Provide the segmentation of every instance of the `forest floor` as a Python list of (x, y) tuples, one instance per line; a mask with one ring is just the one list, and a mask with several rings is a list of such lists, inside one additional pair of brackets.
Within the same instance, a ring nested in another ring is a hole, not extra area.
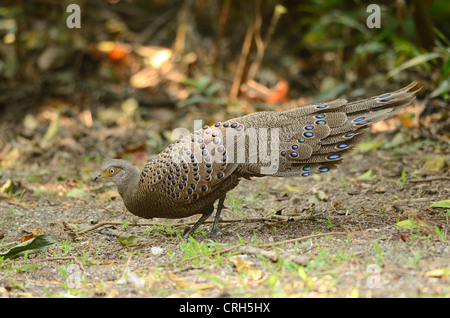
[[(135, 217), (126, 210), (112, 183), (91, 181), (99, 172), (101, 158), (93, 153), (100, 153), (104, 156), (117, 155), (117, 140), (110, 136), (120, 136), (122, 145), (132, 138), (143, 140), (149, 145), (158, 127), (148, 125), (146, 129), (136, 127), (107, 125), (100, 120), (84, 130), (74, 126), (73, 121), (80, 113), (63, 112), (59, 120), (59, 134), (52, 139), (47, 129), (32, 123), (48, 115), (48, 123), (55, 122), (56, 110), (51, 108), (27, 118), (28, 122), (18, 126), (2, 123), (0, 134), (4, 140), (11, 140), (2, 151), (0, 215), (0, 252), (5, 252), (20, 243), (23, 236), (28, 235), (38, 227), (39, 234), (51, 237), (55, 242), (43, 252), (26, 254), (14, 259), (0, 259), (0, 297), (331, 297), (450, 297), (450, 279), (449, 208), (430, 207), (433, 203), (450, 199), (449, 165), (450, 153), (447, 141), (433, 141), (411, 135), (405, 130), (396, 134), (369, 134), (362, 147), (351, 153), (336, 171), (310, 178), (263, 178), (243, 181), (227, 196), (220, 233), (214, 241), (206, 235), (212, 223), (204, 223), (190, 240), (183, 241), (179, 235), (197, 220), (198, 216), (178, 220), (158, 219), (146, 220)], [(146, 161), (145, 148), (135, 147), (133, 151), (122, 155), (140, 166)]]

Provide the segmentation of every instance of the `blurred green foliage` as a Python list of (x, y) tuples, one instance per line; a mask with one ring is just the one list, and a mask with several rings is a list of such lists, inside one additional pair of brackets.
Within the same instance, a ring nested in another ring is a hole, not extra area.
[[(381, 9), (381, 28), (369, 29), (365, 23), (368, 16), (367, 7), (372, 1), (354, 0), (310, 0), (298, 1), (257, 0), (251, 1), (232, 1), (223, 34), (220, 65), (212, 65), (227, 72), (219, 81), (230, 82), (238, 60), (246, 33), (255, 19), (255, 3), (261, 3), (262, 34), (270, 30), (270, 22), (276, 8), (284, 8), (271, 42), (265, 49), (263, 65), (274, 70), (275, 76), (289, 80), (293, 87), (318, 89), (328, 98), (360, 85), (361, 78), (367, 84), (384, 80), (406, 81), (413, 78), (434, 82), (436, 96), (448, 97), (449, 69), (450, 7), (447, 0), (432, 0), (430, 9), (423, 14), (430, 19), (418, 22), (414, 14), (418, 0), (404, 2), (383, 0), (377, 2)], [(39, 1), (26, 1), (8, 5), (0, 4), (0, 82), (18, 81), (70, 85), (75, 80), (91, 75), (102, 74), (101, 79), (115, 83), (125, 82), (121, 77), (130, 75), (116, 69), (112, 72), (105, 72), (105, 63), (91, 51), (93, 46), (101, 41), (120, 41), (125, 43), (171, 47), (177, 35), (182, 8), (189, 2), (189, 16), (186, 20), (192, 33), (186, 42), (185, 50), (196, 52), (200, 62), (186, 75), (190, 78), (185, 84), (192, 87), (191, 96), (178, 106), (183, 106), (198, 102), (210, 103), (219, 100), (220, 89), (227, 90), (227, 84), (217, 87), (218, 79), (207, 65), (211, 66), (214, 47), (221, 26), (219, 22), (225, 1), (207, 0), (160, 0), (154, 1), (130, 0), (117, 2), (87, 1), (82, 2), (82, 29), (75, 30), (65, 27), (67, 2), (39, 5)], [(421, 44), (425, 33), (421, 32), (426, 25), (433, 28), (434, 46), (430, 49), (424, 49)], [(272, 77), (262, 83), (273, 85), (277, 80)], [(293, 67), (296, 61), (302, 61), (301, 66)], [(264, 76), (262, 72), (256, 76), (259, 81)]]

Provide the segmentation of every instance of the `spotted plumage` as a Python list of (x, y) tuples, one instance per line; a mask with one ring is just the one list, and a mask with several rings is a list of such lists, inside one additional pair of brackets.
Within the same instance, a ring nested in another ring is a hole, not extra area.
[(363, 100), (352, 102), (348, 102), (344, 99), (298, 107), (297, 102), (292, 102), (293, 109), (281, 112), (260, 112), (204, 127), (182, 137), (146, 164), (141, 172), (128, 162), (117, 159), (105, 160), (102, 165), (102, 172), (95, 179), (110, 178), (115, 182), (128, 210), (138, 216), (146, 218), (160, 217), (167, 218), (180, 218), (202, 213), (198, 222), (187, 232), (186, 237), (193, 233), (214, 211), (214, 202), (219, 199), (215, 220), (212, 229), (213, 234), (217, 233), (220, 214), (226, 194), (230, 190), (237, 186), (241, 178), (261, 177), (270, 175), (279, 177), (296, 176), (307, 177), (317, 173), (325, 173), (335, 168), (349, 150), (353, 148), (361, 138), (363, 132), (373, 123), (391, 117), (404, 107), (410, 104), (422, 86), (417, 82), (413, 82), (405, 88)]

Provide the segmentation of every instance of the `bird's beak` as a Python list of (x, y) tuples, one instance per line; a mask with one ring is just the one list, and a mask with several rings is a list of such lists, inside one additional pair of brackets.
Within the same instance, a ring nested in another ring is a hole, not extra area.
[(104, 172), (99, 174), (94, 178), (93, 182), (94, 181), (98, 181), (96, 180), (101, 179), (107, 177)]

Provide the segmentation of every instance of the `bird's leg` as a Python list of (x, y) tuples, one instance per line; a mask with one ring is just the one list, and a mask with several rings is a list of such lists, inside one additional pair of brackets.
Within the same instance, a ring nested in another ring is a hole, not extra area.
[(206, 219), (207, 219), (211, 216), (212, 212), (211, 210), (211, 213), (207, 214), (203, 214), (200, 218), (189, 230), (184, 236), (183, 234), (183, 239), (186, 239), (195, 232), (200, 225), (204, 223)]
[(220, 230), (218, 226), (219, 221), (220, 217), (221, 210), (222, 210), (224, 206), (224, 202), (226, 195), (226, 194), (220, 198), (219, 199), (219, 200), (213, 225), (209, 234), (210, 236), (215, 237), (217, 237), (216, 236)]
[[(214, 220), (213, 225), (209, 234), (210, 236), (215, 237), (218, 233), (220, 230), (218, 227), (218, 225), (220, 217), (221, 210), (222, 210), (224, 206), (224, 202), (226, 195), (226, 194), (220, 198), (219, 197), (218, 207), (217, 205), (216, 215)], [(186, 239), (196, 231), (198, 227), (206, 221), (211, 215), (213, 211), (213, 210), (208, 214), (203, 214), (200, 218), (184, 236), (183, 234), (183, 239)]]

